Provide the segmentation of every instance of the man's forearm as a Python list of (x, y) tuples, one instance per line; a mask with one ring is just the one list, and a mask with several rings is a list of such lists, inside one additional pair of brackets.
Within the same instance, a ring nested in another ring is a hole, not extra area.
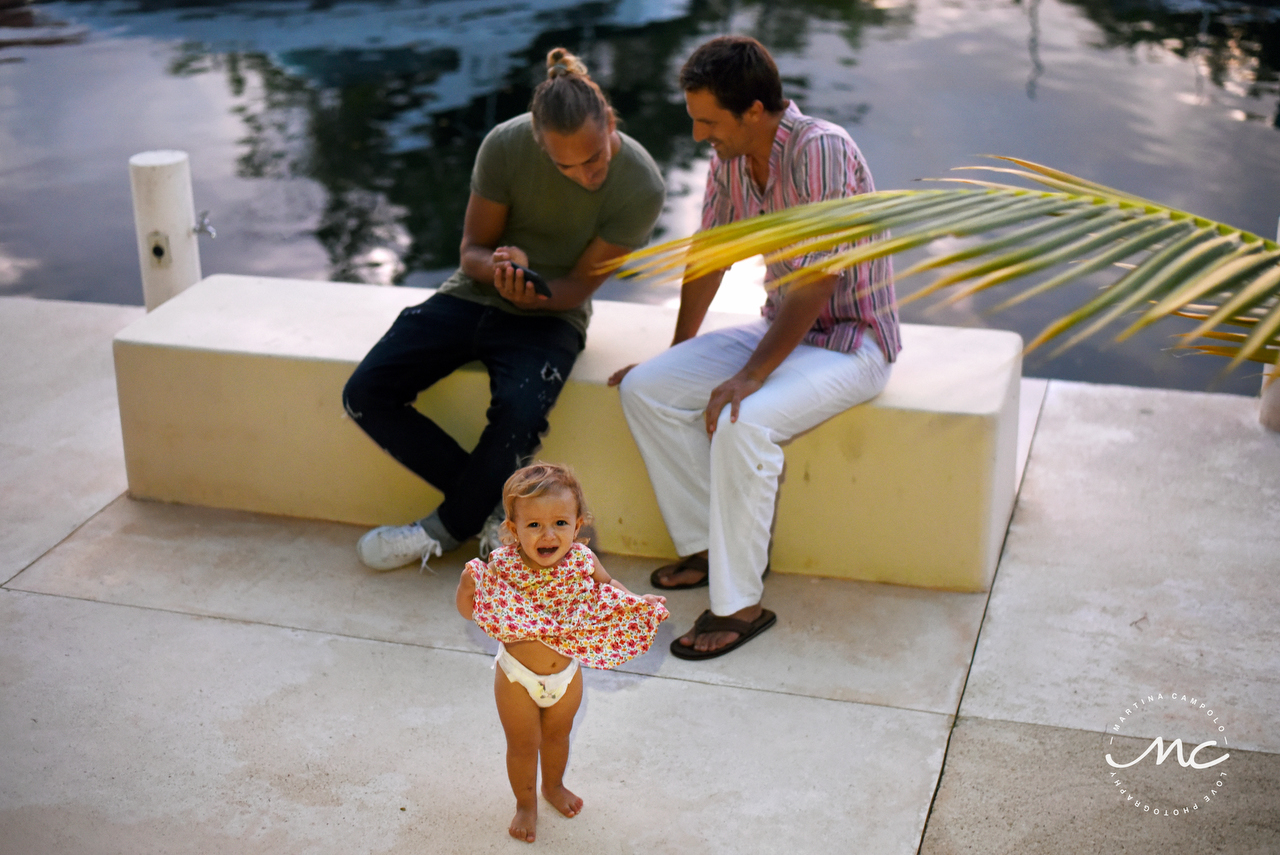
[(540, 301), (537, 306), (538, 310), (563, 311), (574, 309), (581, 305), (591, 296), (601, 283), (598, 279), (584, 281), (571, 274), (548, 282), (553, 296), (545, 301)]
[(460, 256), (460, 267), (465, 274), (477, 282), (492, 283), (494, 278), (493, 248), (474, 245), (463, 250)]
[(692, 279), (687, 279), (682, 283), (681, 297), (672, 345), (676, 344), (696, 336), (719, 287), (724, 271), (720, 270)]
[(794, 286), (785, 296), (777, 314), (740, 373), (749, 378), (763, 382), (802, 341), (833, 294), (838, 281), (835, 276), (828, 276), (811, 284), (800, 287)]
[[(608, 274), (602, 271), (609, 262), (626, 254), (629, 248), (619, 245), (611, 244), (597, 236), (588, 244), (570, 272), (547, 283), (552, 292), (551, 298), (537, 295), (531, 283), (514, 284), (515, 271), (499, 271), (495, 284), (501, 295), (518, 307), (531, 310), (565, 311), (579, 307), (593, 294), (606, 279)], [(516, 259), (524, 263), (524, 254), (521, 250)], [(504, 248), (499, 247), (499, 257)]]

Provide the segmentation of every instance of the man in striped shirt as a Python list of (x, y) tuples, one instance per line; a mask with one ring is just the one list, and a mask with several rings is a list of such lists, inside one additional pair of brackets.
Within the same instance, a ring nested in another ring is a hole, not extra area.
[[(690, 632), (672, 642), (673, 656), (700, 660), (725, 654), (771, 626), (777, 617), (761, 605), (778, 482), (784, 460), (780, 443), (881, 392), (901, 346), (890, 263), (887, 259), (857, 266), (800, 287), (770, 289), (760, 320), (738, 327), (697, 335), (724, 271), (684, 280), (672, 348), (652, 360), (615, 374), (627, 420), (645, 461), (668, 530), (683, 559), (656, 570), (650, 580), (659, 590), (710, 586), (710, 605)], [(682, 68), (681, 79), (695, 140), (708, 142), (714, 150), (703, 204), (702, 229), (807, 203), (873, 191), (872, 175), (852, 138), (839, 126), (803, 115), (782, 93), (777, 68), (764, 46), (745, 36), (717, 37), (698, 48)], [(830, 250), (768, 265), (765, 284), (837, 250)]]

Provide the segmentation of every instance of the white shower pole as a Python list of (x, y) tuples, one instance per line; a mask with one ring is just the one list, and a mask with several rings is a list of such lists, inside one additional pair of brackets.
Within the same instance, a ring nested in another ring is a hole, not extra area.
[(135, 154), (129, 161), (135, 223), (145, 306), (149, 311), (202, 279), (189, 159), (185, 151), (159, 150)]

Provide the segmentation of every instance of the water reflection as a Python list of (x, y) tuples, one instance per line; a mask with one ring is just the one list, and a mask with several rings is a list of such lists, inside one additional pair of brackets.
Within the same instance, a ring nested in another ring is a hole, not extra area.
[[(215, 41), (185, 41), (169, 68), (174, 75), (222, 74), (239, 102), (233, 109), (245, 124), (236, 171), (241, 178), (312, 179), (325, 189), (326, 203), (313, 234), (330, 256), (329, 278), (353, 281), (396, 282), (412, 271), (440, 270), (455, 264), (472, 163), (481, 138), (493, 124), (525, 109), (545, 50), (562, 42), (580, 53), (606, 85), (628, 131), (641, 140), (664, 167), (687, 167), (695, 154), (682, 125), (687, 121), (673, 91), (670, 70), (690, 19), (684, 4), (545, 4), (526, 8), (525, 21), (515, 21), (509, 4), (430, 4), (431, 25), (445, 29), (460, 47), (387, 44), (391, 34), (369, 35), (361, 47), (310, 45), (292, 26), (270, 50), (222, 51)], [(491, 54), (482, 33), (494, 30), (525, 34), (524, 42), (505, 54)], [(800, 39), (805, 16), (783, 16), (776, 29)], [(380, 15), (380, 9), (346, 3), (361, 14)], [(317, 41), (327, 29), (328, 20), (318, 20)]]
[[(66, 22), (48, 19), (30, 6), (26, 0), (0, 0), (0, 49), (27, 46), (48, 46), (74, 44), (83, 40), (87, 34), (86, 29), (67, 26)], [(17, 61), (10, 57), (0, 57), (0, 61)]]
[(1032, 70), (1026, 84), (1027, 97), (1031, 99), (1035, 98), (1037, 81), (1044, 73), (1045, 69), (1039, 54), (1040, 27), (1039, 20), (1039, 12), (1040, 0), (1030, 0), (1027, 11), (1029, 24), (1028, 49)]
[[(524, 110), (547, 49), (562, 44), (584, 57), (619, 109), (625, 129), (649, 149), (667, 176), (671, 196), (659, 236), (686, 234), (694, 225), (705, 159), (693, 144), (674, 76), (694, 45), (717, 32), (748, 32), (768, 44), (779, 58), (787, 90), (807, 111), (850, 126), (883, 188), (901, 186), (991, 151), (1026, 156), (1263, 233), (1273, 230), (1280, 194), (1277, 178), (1280, 33), (1274, 11), (1258, 6), (1117, 0), (787, 0), (523, 0), (362, 0), (235, 2), (188, 0), (68, 0), (22, 4), (0, 0), (0, 97), (0, 292), (140, 302), (123, 170), (128, 155), (145, 148), (178, 147), (193, 151), (199, 207), (212, 207), (220, 239), (201, 245), (206, 270), (432, 285), (455, 266), (472, 162), (481, 137), (493, 124)], [(1182, 367), (1134, 366), (1161, 350), (1147, 341), (1118, 355), (1099, 348), (1037, 367), (1050, 375), (1204, 388), (1205, 372), (1186, 381)], [(913, 308), (907, 319), (988, 324), (982, 299), (927, 315)], [(607, 297), (658, 301), (670, 299), (674, 290), (610, 283)], [(1034, 335), (1055, 307), (1004, 315), (994, 321)], [(34, 47), (56, 36), (82, 44)], [(113, 210), (107, 222), (89, 218)]]
[(1266, 113), (1241, 110), (1234, 118), (1263, 121), (1280, 128), (1280, 16), (1274, 8), (1227, 3), (1175, 2), (1164, 3), (1151, 0), (1117, 3), (1106, 0), (1064, 0), (1082, 9), (1100, 29), (1105, 47), (1122, 47), (1132, 51), (1156, 48), (1191, 61), (1199, 76), (1198, 96), (1212, 100), (1214, 88), (1238, 96), (1272, 102), (1273, 109)]

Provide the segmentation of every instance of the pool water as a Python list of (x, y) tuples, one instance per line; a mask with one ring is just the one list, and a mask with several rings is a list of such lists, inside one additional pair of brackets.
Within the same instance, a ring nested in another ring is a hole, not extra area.
[[(1280, 214), (1280, 11), (1275, 5), (1107, 0), (921, 0), (913, 2), (666, 0), (518, 0), (201, 2), (197, 0), (67, 0), (0, 4), (0, 294), (141, 304), (126, 160), (137, 151), (173, 147), (191, 153), (197, 207), (211, 209), (217, 240), (201, 239), (203, 271), (431, 286), (455, 266), (471, 163), (480, 140), (491, 125), (524, 110), (548, 49), (561, 44), (582, 56), (621, 114), (624, 129), (647, 147), (664, 170), (670, 193), (658, 237), (688, 235), (696, 223), (707, 154), (693, 143), (675, 73), (694, 46), (714, 35), (736, 31), (757, 36), (775, 53), (786, 91), (807, 112), (844, 124), (864, 151), (880, 189), (905, 187), (990, 153), (1020, 156), (1269, 237)], [(1223, 360), (1173, 353), (1175, 320), (1119, 345), (1105, 335), (1054, 358), (1032, 353), (1025, 372), (1037, 376), (1200, 390), (1256, 392), (1259, 372), (1249, 365), (1223, 378)], [(1029, 338), (1053, 318), (1086, 300), (1095, 279), (995, 316), (988, 311), (1002, 293), (945, 307), (907, 306), (905, 321), (1009, 327)], [(677, 300), (678, 284), (610, 280), (600, 292), (606, 298), (650, 302)], [(720, 305), (751, 309), (761, 298), (749, 269), (724, 288)], [(903, 295), (928, 281), (900, 283)]]

